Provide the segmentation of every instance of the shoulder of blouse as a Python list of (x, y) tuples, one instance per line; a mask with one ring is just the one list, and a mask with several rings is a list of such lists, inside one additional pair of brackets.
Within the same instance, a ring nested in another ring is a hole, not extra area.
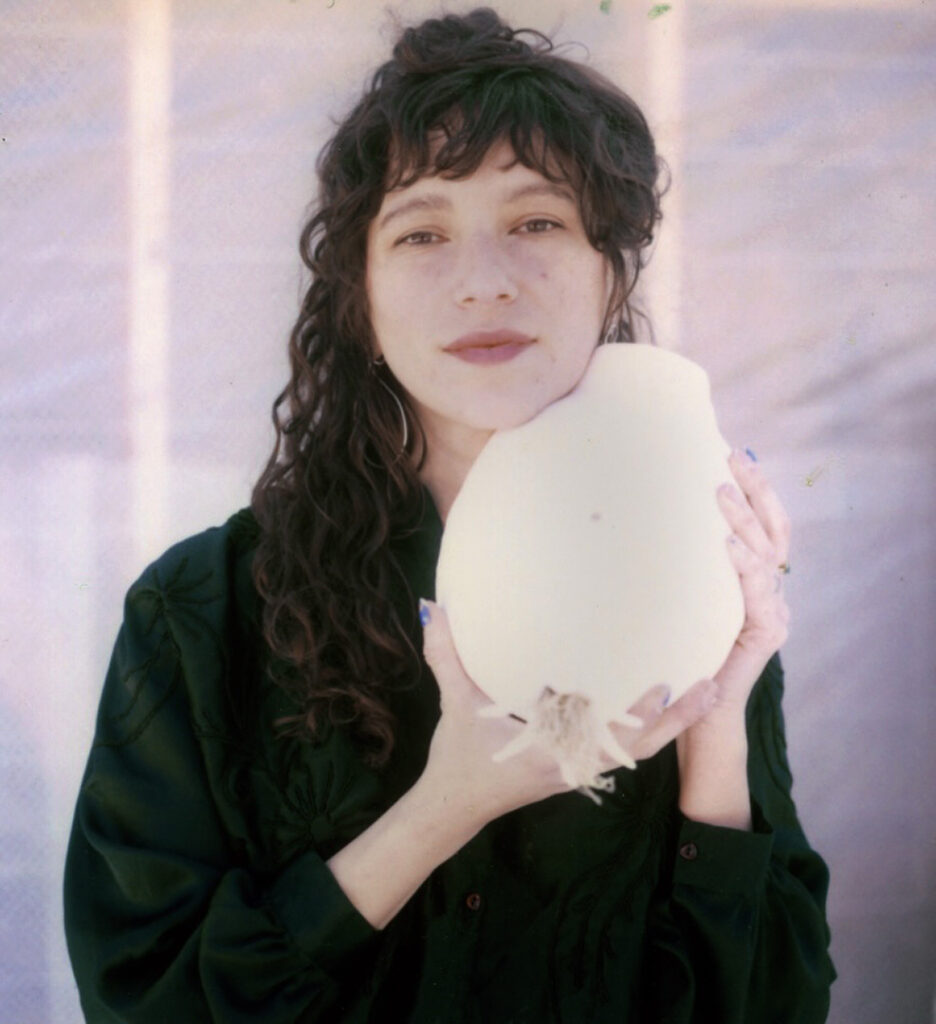
[(221, 525), (215, 526), (176, 542), (146, 568), (128, 590), (128, 600), (137, 600), (142, 594), (158, 595), (161, 607), (176, 610), (186, 605), (201, 604), (206, 609), (232, 596), (247, 596), (230, 594), (231, 588), (242, 582), (239, 578), (246, 572), (248, 578), (252, 553), (259, 539), (260, 528), (249, 508), (242, 508)]
[(127, 591), (123, 616), (99, 710), (96, 746), (124, 746), (151, 732), (156, 720), (165, 720), (171, 708), (191, 708), (184, 718), (225, 705), (231, 682), (246, 674), (239, 670), (257, 655), (259, 603), (250, 571), (257, 530), (251, 513), (245, 508), (223, 523), (175, 543), (143, 570)]

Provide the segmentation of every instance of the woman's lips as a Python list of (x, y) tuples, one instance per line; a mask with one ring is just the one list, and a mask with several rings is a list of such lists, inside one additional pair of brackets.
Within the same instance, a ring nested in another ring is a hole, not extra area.
[(465, 361), (477, 364), (501, 363), (514, 358), (537, 340), (520, 332), (505, 330), (471, 332), (460, 337), (443, 349), (448, 352)]

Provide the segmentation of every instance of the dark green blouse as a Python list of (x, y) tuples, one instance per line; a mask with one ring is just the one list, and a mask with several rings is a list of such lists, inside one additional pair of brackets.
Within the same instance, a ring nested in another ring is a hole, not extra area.
[[(615, 791), (598, 806), (578, 792), (557, 796), (494, 821), (433, 874), (385, 930), (376, 932), (351, 905), (324, 864), (417, 780), (439, 712), (437, 691), (429, 671), (393, 699), (401, 727), (391, 768), (379, 774), (364, 766), (346, 732), (334, 728), (315, 743), (282, 737), (273, 722), (291, 709), (281, 691), (262, 682), (257, 600), (249, 575), (256, 525), (247, 511), (170, 549), (131, 587), (99, 709), (95, 738), (79, 797), (64, 879), (68, 946), (88, 1021), (124, 1024), (206, 1022), (377, 1022), (381, 1024), (672, 1022), (808, 1024), (825, 1020), (832, 970), (824, 910), (828, 870), (803, 836), (791, 798), (781, 711), (782, 672), (773, 658), (749, 702), (749, 769), (755, 828), (749, 833), (692, 823), (678, 813), (677, 763), (673, 744), (634, 771), (618, 770)], [(442, 524), (428, 499), (417, 532), (395, 546), (410, 589), (393, 597), (418, 646), (415, 596), (431, 597)]]

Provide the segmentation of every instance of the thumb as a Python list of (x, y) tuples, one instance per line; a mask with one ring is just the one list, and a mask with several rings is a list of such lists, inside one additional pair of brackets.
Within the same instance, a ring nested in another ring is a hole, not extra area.
[(703, 679), (696, 683), (658, 717), (654, 723), (639, 736), (631, 751), (635, 759), (645, 759), (653, 755), (692, 726), (711, 710), (717, 701), (719, 692), (719, 686), (711, 679)]
[(443, 700), (452, 699), (464, 693), (472, 684), (464, 670), (455, 648), (444, 609), (440, 605), (420, 598), (419, 607), (420, 620), (423, 626), (423, 652), (425, 660), (435, 676)]

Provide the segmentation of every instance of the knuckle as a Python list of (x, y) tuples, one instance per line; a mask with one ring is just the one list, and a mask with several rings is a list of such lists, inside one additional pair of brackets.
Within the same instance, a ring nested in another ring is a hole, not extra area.
[(652, 756), (655, 751), (649, 747), (647, 742), (644, 738), (639, 738), (630, 743), (628, 750), (633, 759), (637, 761), (646, 759), (647, 757)]
[(423, 648), (424, 657), (429, 666), (434, 669), (442, 665), (445, 659), (445, 653), (444, 644), (439, 636), (427, 633), (424, 639)]
[(769, 493), (771, 489), (766, 478), (757, 466), (754, 466), (750, 478), (749, 486), (751, 491), (755, 493), (759, 496), (763, 496)]
[(438, 647), (438, 639), (434, 630), (426, 626), (423, 633), (423, 651), (427, 658), (433, 655), (436, 651)]
[(773, 616), (766, 632), (770, 648), (774, 650), (778, 649), (784, 643), (787, 638), (787, 629), (785, 624), (779, 616)]
[(736, 558), (742, 567), (748, 568), (752, 565), (753, 555), (749, 548), (739, 536), (736, 541), (732, 546), (735, 552)]
[(758, 527), (759, 521), (753, 509), (749, 507), (742, 510), (740, 517), (740, 521), (744, 529), (750, 532)]

